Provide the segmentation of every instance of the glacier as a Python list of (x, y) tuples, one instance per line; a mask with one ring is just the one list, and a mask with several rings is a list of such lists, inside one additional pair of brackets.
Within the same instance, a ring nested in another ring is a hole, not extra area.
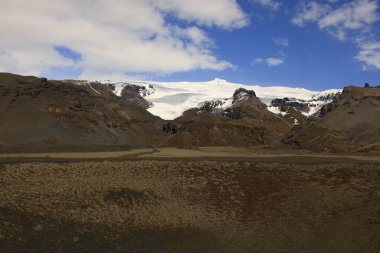
[(313, 101), (319, 96), (338, 92), (339, 90), (318, 91), (314, 91), (303, 88), (296, 88), (280, 86), (268, 86), (250, 85), (228, 82), (228, 81), (217, 78), (211, 81), (199, 82), (167, 82), (145, 81), (125, 81), (121, 82), (103, 81), (100, 83), (112, 84), (115, 88), (114, 93), (121, 97), (122, 90), (128, 85), (135, 85), (144, 86), (148, 91), (143, 97), (153, 105), (147, 110), (154, 115), (158, 116), (166, 120), (172, 120), (182, 115), (183, 112), (191, 108), (198, 107), (198, 105), (206, 101), (219, 100), (225, 101), (226, 106), (231, 103), (231, 98), (235, 90), (242, 88), (249, 90), (254, 90), (258, 98), (264, 103), (268, 105), (268, 109), (277, 114), (277, 109), (269, 107), (273, 99), (286, 97), (306, 101)]

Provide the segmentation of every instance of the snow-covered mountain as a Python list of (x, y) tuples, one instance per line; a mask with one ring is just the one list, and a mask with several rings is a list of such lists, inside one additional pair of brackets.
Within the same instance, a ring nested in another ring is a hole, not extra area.
[(271, 104), (268, 106), (268, 110), (276, 114), (280, 114), (284, 116), (290, 113), (291, 109), (297, 111), (303, 115), (307, 117), (314, 116), (318, 116), (321, 109), (324, 105), (333, 102), (334, 98), (341, 93), (342, 90), (334, 89), (323, 91), (313, 95), (310, 99), (304, 100), (306, 99), (299, 99), (292, 97), (284, 97), (286, 98), (272, 100)]
[(273, 99), (280, 98), (290, 98), (305, 101), (314, 101), (319, 105), (318, 98), (324, 95), (338, 92), (338, 90), (332, 90), (321, 93), (317, 91), (313, 91), (302, 88), (293, 88), (277, 86), (265, 87), (254, 85), (247, 85), (235, 83), (231, 83), (220, 79), (216, 79), (208, 82), (165, 82), (143, 81), (132, 81), (120, 82), (102, 81), (102, 83), (113, 85), (115, 95), (121, 96), (123, 90), (126, 86), (133, 85), (144, 87), (141, 91), (140, 95), (144, 97), (147, 101), (151, 103), (151, 107), (148, 110), (153, 114), (167, 120), (171, 120), (181, 116), (183, 112), (191, 108), (197, 107), (207, 101), (218, 101), (220, 107), (224, 108), (232, 105), (232, 96), (237, 89), (242, 88), (249, 90), (253, 90), (261, 101), (266, 104), (271, 111), (280, 113), (277, 109), (270, 107)]

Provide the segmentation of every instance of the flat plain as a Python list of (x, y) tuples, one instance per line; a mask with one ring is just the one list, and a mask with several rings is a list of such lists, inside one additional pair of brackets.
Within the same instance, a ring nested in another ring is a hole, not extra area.
[(0, 252), (222, 252), (380, 252), (380, 160), (378, 156), (338, 155), (318, 155), (306, 152), (283, 152), (274, 150), (234, 148), (207, 148), (183, 149), (165, 148), (122, 151), (118, 152), (9, 154), (0, 154)]

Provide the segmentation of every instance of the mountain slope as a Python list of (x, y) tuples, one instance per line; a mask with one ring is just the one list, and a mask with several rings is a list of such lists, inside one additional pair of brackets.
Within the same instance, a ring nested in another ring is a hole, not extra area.
[(305, 124), (295, 127), (292, 130), (284, 141), (285, 143), (296, 144), (297, 146), (319, 150), (334, 151), (352, 151), (365, 150), (379, 146), (380, 142), (380, 87), (372, 88), (362, 88), (351, 86), (345, 88), (340, 96), (339, 96), (331, 103), (324, 106), (321, 110), (321, 117), (314, 121), (306, 121)]
[(241, 88), (233, 93), (231, 105), (226, 106), (225, 101), (217, 100), (205, 102), (199, 107), (193, 108), (188, 110), (180, 117), (164, 126), (164, 130), (171, 134), (164, 142), (163, 145), (172, 146), (245, 146), (275, 144), (290, 130), (291, 126), (282, 118), (270, 112), (265, 108), (268, 107), (258, 99), (254, 91)]
[(29, 77), (0, 73), (0, 144), (5, 145), (71, 145), (120, 144), (132, 146), (149, 145), (156, 139), (161, 136), (162, 121), (137, 105), (113, 94), (108, 86), (95, 83), (86, 83), (80, 84), (68, 81), (49, 81), (43, 78)]

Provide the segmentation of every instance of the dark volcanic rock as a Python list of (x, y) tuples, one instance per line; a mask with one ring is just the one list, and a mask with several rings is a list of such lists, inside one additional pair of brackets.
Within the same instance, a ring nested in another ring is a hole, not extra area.
[(183, 115), (187, 115), (203, 113), (211, 113), (215, 114), (224, 115), (224, 111), (222, 108), (222, 106), (226, 103), (226, 99), (225, 101), (221, 100), (215, 100), (213, 101), (208, 101), (201, 103), (198, 107), (189, 109), (184, 112)]
[(302, 112), (306, 112), (310, 111), (309, 106), (305, 101), (287, 98), (282, 98), (284, 99), (276, 99), (272, 100), (271, 105), (279, 108), (281, 112), (286, 112), (290, 110), (292, 108)]
[(289, 122), (290, 124), (295, 125), (301, 124), (305, 121), (309, 119), (322, 117), (328, 109), (327, 105), (339, 98), (341, 92), (332, 91), (329, 93), (323, 92), (319, 94), (315, 95), (309, 100), (304, 100), (292, 98), (274, 99), (271, 103), (271, 108), (277, 108), (280, 113), (279, 115)]
[(121, 93), (121, 97), (127, 101), (135, 104), (143, 108), (143, 109), (147, 109), (151, 107), (151, 103), (150, 103), (143, 98), (143, 96), (146, 96), (148, 92), (146, 88), (144, 86), (140, 86), (131, 84), (124, 87), (124, 88)]
[(257, 98), (256, 97), (256, 93), (252, 90), (247, 90), (243, 88), (240, 88), (236, 90), (233, 95), (233, 103), (235, 103), (243, 99)]

